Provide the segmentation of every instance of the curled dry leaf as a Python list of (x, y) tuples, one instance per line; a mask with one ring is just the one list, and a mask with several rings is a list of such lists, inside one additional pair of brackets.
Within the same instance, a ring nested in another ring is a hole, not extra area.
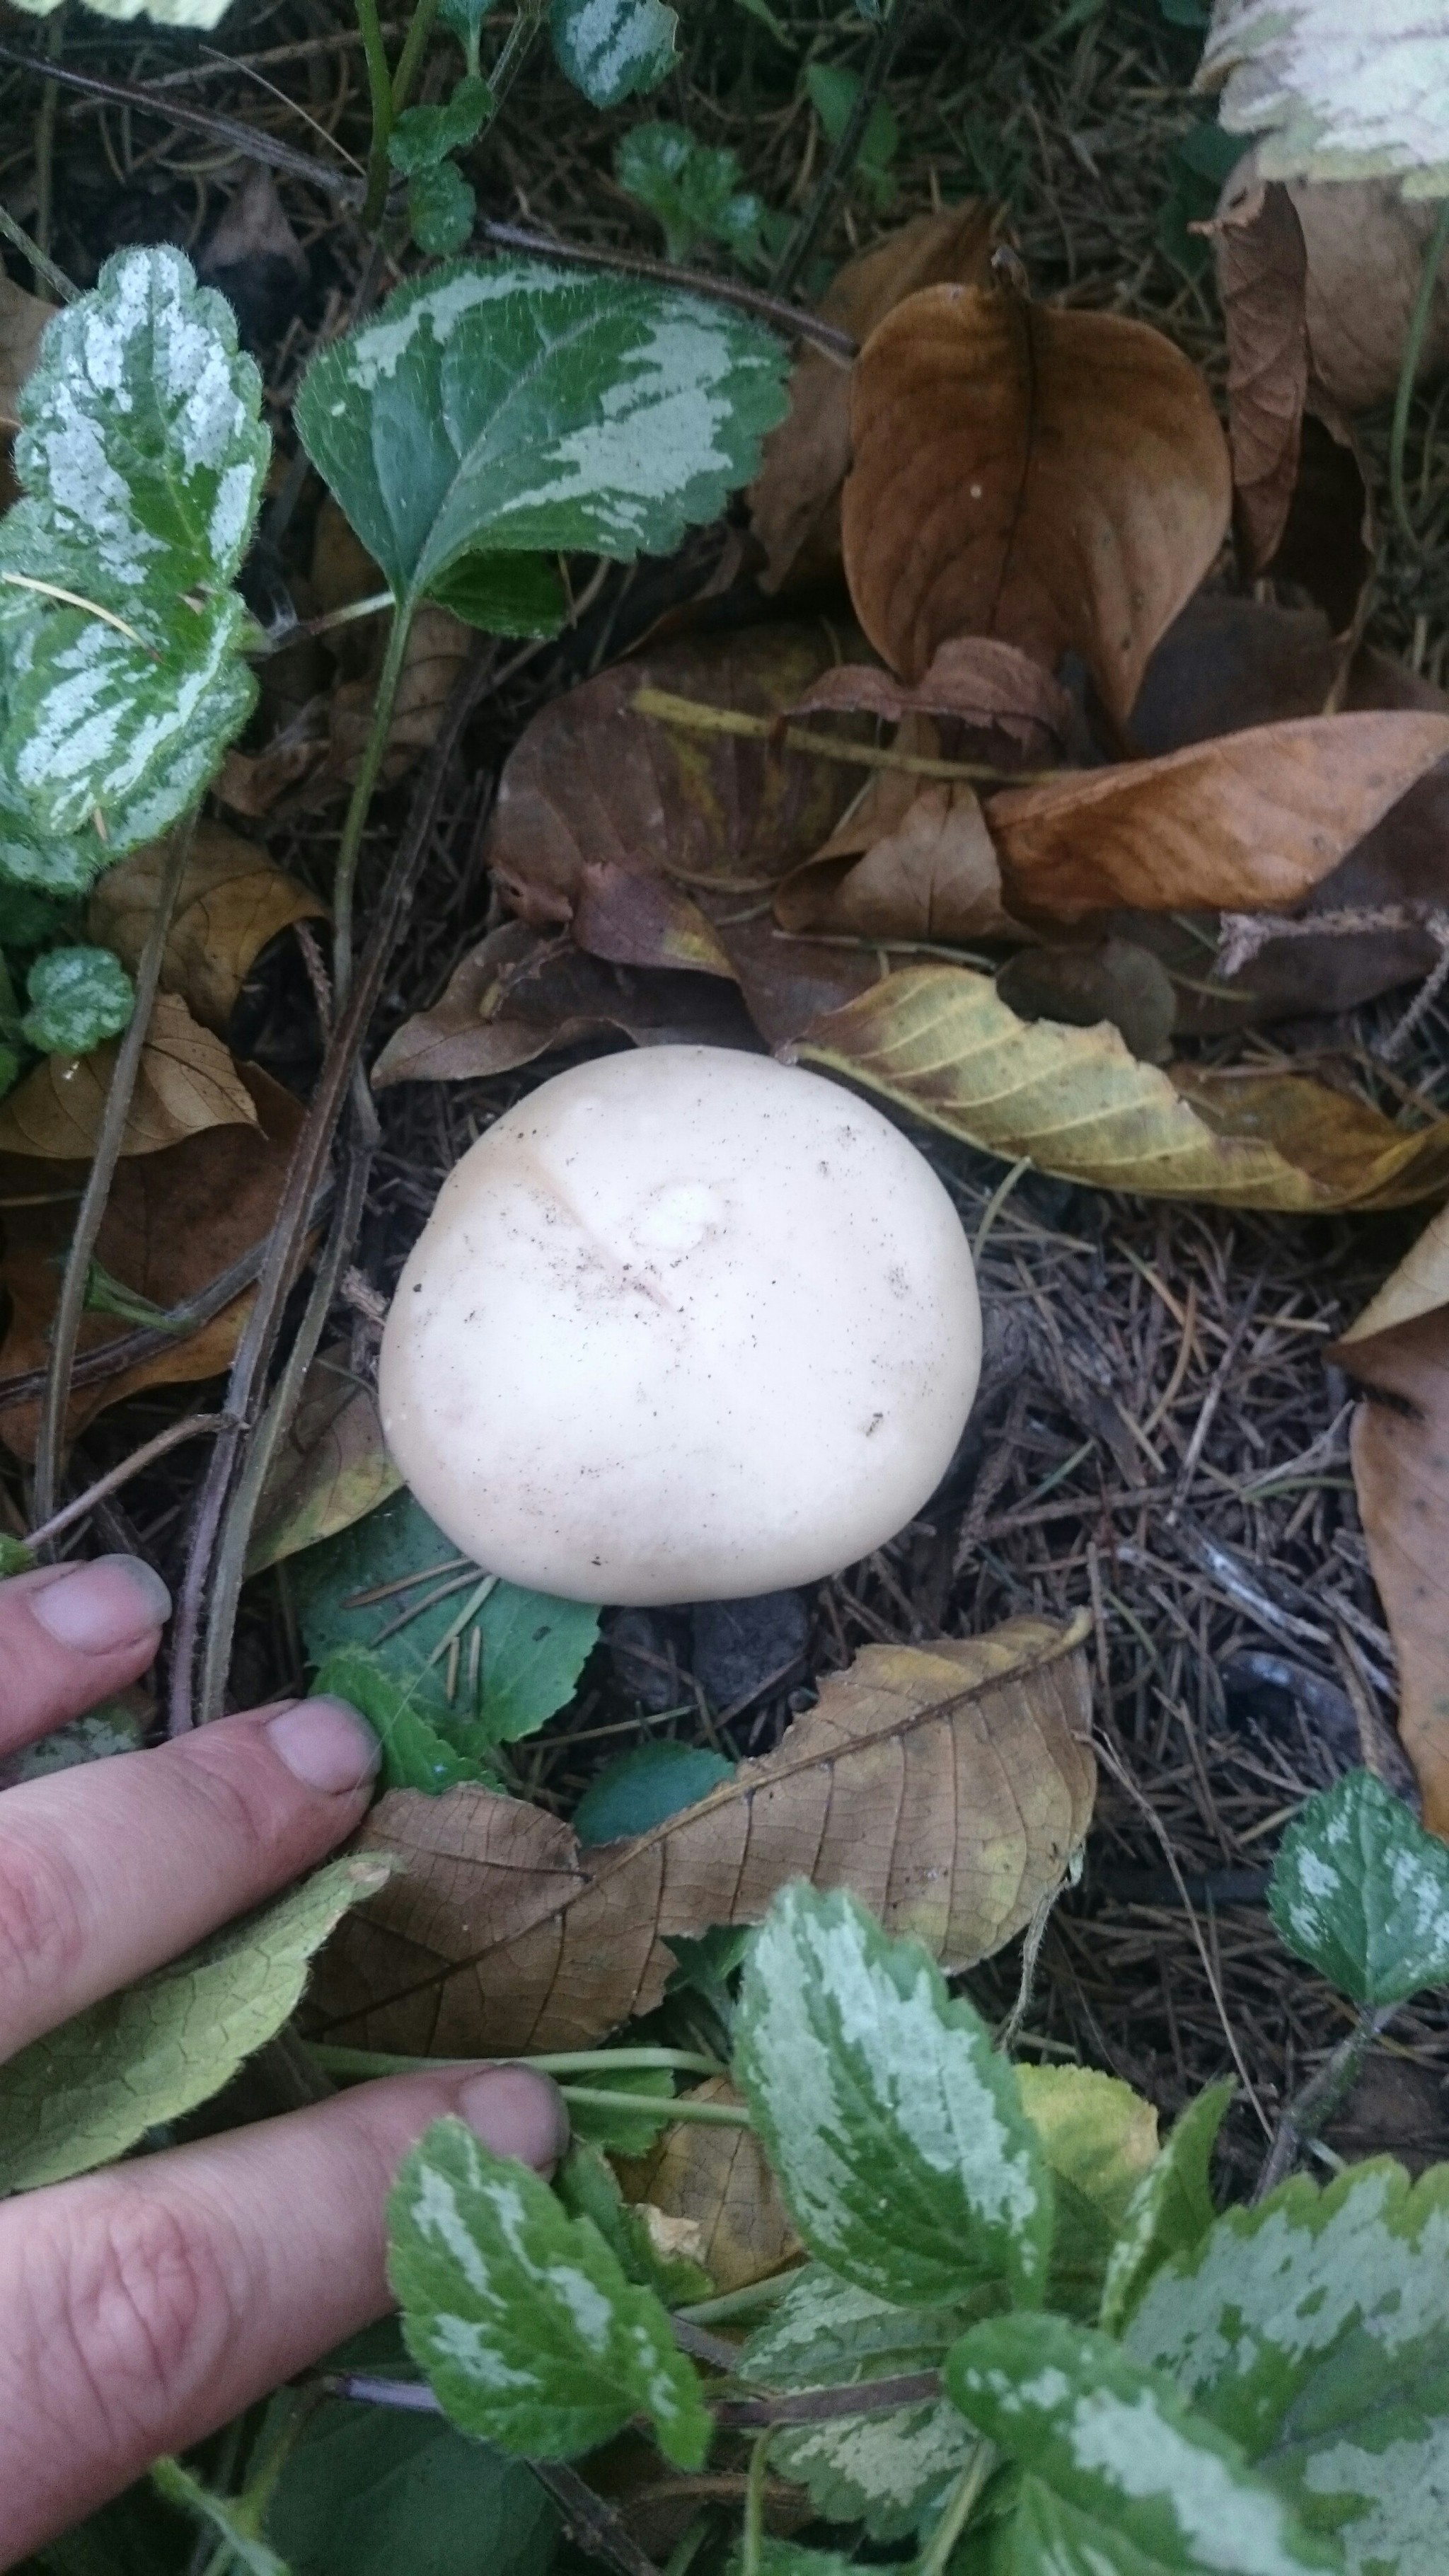
[[(797, 2260), (804, 2250), (787, 2213), (762, 2146), (752, 2130), (679, 2123), (664, 2131), (646, 2158), (615, 2161), (626, 2200), (655, 2207), (667, 2219), (692, 2223), (699, 2233), (690, 2248), (723, 2294), (762, 2280)], [(726, 2078), (710, 2078), (685, 2097), (698, 2102), (738, 2102), (740, 2097)]]
[(402, 1852), (407, 1870), (329, 1951), (314, 2000), (328, 2033), (372, 2046), (450, 2055), (584, 2046), (659, 2002), (674, 1964), (668, 1940), (721, 1924), (758, 1922), (780, 1885), (806, 1871), (822, 1886), (849, 1885), (893, 1932), (913, 1931), (953, 1973), (1001, 1946), (1059, 1881), (1090, 1819), (1094, 1782), (1084, 1615), (1067, 1626), (1021, 1618), (980, 1639), (921, 1647), (867, 1647), (764, 1759), (746, 1762), (710, 1796), (633, 1841), (582, 1851), (568, 1825), (536, 1808), (466, 1785), (435, 1799), (405, 1792), (384, 1797), (362, 1831), (366, 1845)]
[[(109, 1196), (96, 1253), (107, 1273), (165, 1312), (197, 1293), (245, 1253), (264, 1241), (275, 1216), (302, 1111), (291, 1095), (254, 1067), (242, 1071), (256, 1123), (209, 1129), (120, 1165)], [(0, 1280), (10, 1299), (10, 1323), (0, 1348), (0, 1377), (9, 1378), (44, 1366), (63, 1263), (85, 1174), (85, 1164), (32, 1160), (5, 1152), (0, 1159)], [(253, 1297), (248, 1289), (198, 1332), (167, 1339), (159, 1352), (96, 1384), (77, 1388), (66, 1420), (70, 1438), (106, 1407), (149, 1386), (195, 1382), (222, 1373), (232, 1358)], [(0, 1437), (17, 1456), (32, 1456), (39, 1409), (34, 1399), (0, 1409)], [(134, 1328), (114, 1315), (88, 1312), (81, 1319), (80, 1350), (87, 1354), (125, 1336)]]
[[(221, 1041), (197, 1023), (178, 994), (158, 993), (143, 1050), (139, 1078), (123, 1132), (122, 1156), (150, 1155), (204, 1130), (233, 1123), (256, 1124), (256, 1111), (245, 1081)], [(84, 1160), (93, 1152), (119, 1041), (112, 1041), (81, 1058), (47, 1056), (0, 1106), (0, 1153)]]
[[(749, 494), (752, 527), (768, 558), (761, 588), (778, 592), (792, 572), (802, 581), (835, 571), (841, 553), (839, 495), (850, 461), (850, 368), (818, 348), (806, 347), (791, 374), (788, 415), (765, 439), (760, 472)], [(907, 295), (938, 283), (987, 284), (994, 210), (977, 200), (969, 200), (943, 213), (916, 218), (840, 269), (820, 308), (821, 316), (863, 343), (889, 311)]]
[[(774, 900), (774, 918), (790, 933), (843, 933), (865, 938), (954, 940), (1023, 935), (1005, 910), (998, 856), (976, 793), (966, 782), (920, 781), (897, 772), (872, 773), (857, 803), (815, 857), (784, 880)], [(917, 717), (902, 725), (896, 747), (930, 755), (938, 750), (938, 739), (927, 719)]]
[(862, 713), (898, 723), (914, 715), (952, 718), (971, 737), (968, 745), (955, 744), (952, 757), (1007, 761), (1015, 751), (1026, 765), (1045, 765), (1061, 758), (1076, 732), (1076, 712), (1068, 694), (1039, 663), (1010, 645), (979, 634), (943, 642), (921, 679), (909, 685), (892, 672), (867, 665), (845, 664), (826, 669), (797, 702), (791, 713)]
[(1449, 748), (1449, 715), (1363, 712), (1246, 730), (1152, 760), (1105, 769), (1034, 788), (1001, 790), (986, 800), (986, 817), (999, 849), (1008, 906), (1032, 919), (1072, 923), (1113, 906), (1284, 910), (1296, 905)]
[(58, 307), (26, 292), (0, 272), (0, 430), (14, 430), (19, 424), (19, 393), (36, 365), (41, 335)]
[(879, 1092), (903, 1109), (982, 1149), (1091, 1186), (1289, 1211), (1408, 1204), (1449, 1187), (1449, 1118), (1406, 1135), (1376, 1111), (1310, 1080), (1276, 1076), (1233, 1078), (1178, 1065), (1171, 1074), (1134, 1061), (1114, 1027), (1077, 1028), (1018, 1020), (987, 979), (964, 968), (922, 965), (895, 973), (818, 1023), (790, 1054)]
[[(263, 948), (282, 931), (303, 920), (326, 917), (326, 905), (275, 865), (262, 848), (221, 827), (204, 821), (197, 827), (164, 953), (162, 976), (164, 989), (180, 995), (197, 1020), (223, 1034), (244, 983)], [(90, 900), (87, 937), (114, 950), (128, 968), (135, 969), (154, 912), (164, 860), (160, 844), (137, 852), (104, 873)]]
[(402, 1479), (387, 1455), (376, 1398), (372, 1388), (353, 1375), (344, 1344), (320, 1352), (307, 1371), (297, 1409), (263, 1482), (247, 1558), (246, 1573), (252, 1575), (354, 1525), (401, 1487)]
[(1111, 716), (1124, 725), (1152, 647), (1209, 569), (1227, 531), (1232, 485), (1227, 447), (1201, 374), (1158, 331), (1121, 317), (1035, 306), (1008, 290), (940, 286), (907, 298), (877, 329), (857, 362), (852, 403), (853, 464), (843, 496), (844, 559), (856, 612), (877, 650), (908, 679), (922, 676), (941, 641), (967, 633), (997, 636), (1054, 669), (1069, 647), (1084, 660)]

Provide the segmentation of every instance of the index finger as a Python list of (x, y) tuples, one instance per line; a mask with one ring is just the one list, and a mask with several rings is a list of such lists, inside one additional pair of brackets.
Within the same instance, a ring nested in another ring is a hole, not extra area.
[(64, 1563), (0, 1581), (0, 1754), (11, 1752), (85, 1712), (138, 1679), (154, 1659), (172, 1602), (164, 1581), (142, 1558), (114, 1555), (76, 1564)]

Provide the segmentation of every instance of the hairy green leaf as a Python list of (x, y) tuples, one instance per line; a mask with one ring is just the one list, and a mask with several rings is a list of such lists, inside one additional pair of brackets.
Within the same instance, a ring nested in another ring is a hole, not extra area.
[(656, 218), (664, 231), (667, 256), (676, 263), (687, 259), (700, 237), (722, 240), (744, 257), (756, 250), (763, 207), (758, 197), (743, 190), (739, 161), (732, 149), (702, 146), (683, 126), (658, 119), (635, 127), (622, 137), (615, 150), (615, 175), (622, 190)]
[(435, 2123), (403, 2164), (389, 2204), (390, 2278), (402, 2308), (405, 2339), (454, 2424), (514, 2452), (552, 2458), (577, 2456), (613, 2437), (637, 2413), (649, 2417), (665, 2455), (683, 2469), (702, 2465), (712, 2430), (693, 2368), (675, 2347), (667, 2314), (652, 2292), (632, 2284), (590, 2220), (569, 2217), (548, 2187), (526, 2166), (493, 2156), (459, 2119)]
[(1221, 120), (1235, 135), (1260, 135), (1259, 164), (1265, 178), (1333, 181), (1400, 175), (1408, 197), (1439, 197), (1449, 192), (1449, 30), (1439, 9), (1414, 0), (1260, 0), (1216, 0), (1200, 72), (1201, 87), (1223, 86)]
[[(572, 2217), (588, 2217), (613, 2252), (629, 2280), (653, 2291), (668, 2308), (707, 2299), (716, 2288), (710, 2273), (687, 2256), (660, 2249), (651, 2233), (646, 2210), (626, 2202), (614, 2173), (604, 2154), (577, 2134), (555, 2178), (554, 2190)], [(596, 2080), (612, 2088), (612, 2080), (603, 2066)]]
[(1124, 2212), (1106, 2271), (1098, 2322), (1107, 2331), (1119, 2335), (1151, 2278), (1169, 2258), (1192, 2249), (1212, 2226), (1215, 2214), (1210, 2185), (1211, 2158), (1219, 2131), (1236, 2087), (1227, 2080), (1207, 2088), (1182, 2114), (1152, 2167), (1144, 2174)]
[(1003, 2280), (1024, 2304), (1041, 2300), (1053, 2228), (1051, 2184), (1036, 2133), (1022, 2108), (1014, 2069), (993, 2048), (985, 2024), (966, 2001), (952, 1999), (935, 1964), (914, 1939), (890, 1940), (847, 1891), (823, 1895), (799, 1881), (779, 1893), (748, 1957), (737, 2025), (736, 2076), (768, 2149), (796, 2228), (814, 2255), (856, 2286), (902, 2305), (929, 2307), (960, 2300), (984, 2282)]
[(376, 320), (315, 358), (297, 398), (295, 421), (307, 450), (402, 603), (430, 593), (449, 567), (470, 553), (591, 551), (625, 559), (674, 546), (688, 523), (715, 517), (728, 492), (751, 477), (763, 434), (783, 415), (785, 348), (772, 334), (722, 308), (637, 282), (572, 275), (533, 261), (460, 264), (401, 285)]
[(299, 2002), (311, 1957), (350, 1906), (377, 1892), (391, 1865), (375, 1855), (359, 1855), (332, 1863), (268, 1908), (227, 1926), (184, 1957), (96, 2004), (27, 2047), (0, 2068), (0, 2191), (15, 2193), (64, 2179), (119, 2156), (151, 2127), (178, 2118), (219, 2090), (250, 2055), (278, 2032)]
[(1423, 1830), (1407, 1805), (1366, 1770), (1356, 1770), (1307, 1801), (1284, 1836), (1270, 1882), (1268, 1907), (1285, 1946), (1312, 1965), (1343, 1993), (1367, 2008), (1394, 2004), (1429, 1986), (1449, 1983), (1449, 1846)]
[(485, 1759), (452, 1742), (412, 1704), (416, 1685), (400, 1677), (373, 1649), (351, 1644), (333, 1651), (319, 1666), (311, 1686), (320, 1695), (334, 1695), (347, 1701), (367, 1719), (379, 1738), (384, 1756), (378, 1784), (384, 1789), (415, 1789), (434, 1796), (459, 1783), (493, 1776)]
[[(940, 2396), (914, 2405), (856, 2418), (827, 2419), (777, 2432), (771, 2446), (771, 2467), (806, 2486), (817, 2512), (838, 2521), (863, 2520), (874, 2540), (906, 2538), (937, 2510), (972, 2453), (975, 2438), (952, 2401)], [(770, 2392), (851, 2384), (939, 2367), (968, 2320), (959, 2309), (912, 2310), (891, 2305), (811, 2264), (744, 2348), (740, 2374)]]
[(1044, 2067), (1026, 2064), (1016, 2068), (1023, 2109), (1038, 2132), (1053, 2179), (1055, 2223), (1048, 2297), (1052, 2306), (1094, 2320), (1111, 2251), (1135, 2188), (1158, 2154), (1155, 2109), (1121, 2080), (1077, 2066)]
[(1135, 2365), (1107, 2337), (1059, 2318), (1018, 2313), (972, 2326), (946, 2361), (946, 2382), (963, 2415), (1022, 2470), (1005, 2563), (1015, 2576), (1236, 2576), (1292, 2576), (1342, 2565), (1336, 2551), (1304, 2533), (1284, 2500), (1252, 2472), (1237, 2445), (1186, 2406), (1163, 2374)]
[(1170, 2374), (1184, 2395), (1234, 2437), (1313, 2528), (1338, 2534), (1352, 2576), (1437, 2576), (1444, 2563), (1444, 2500), (1449, 2491), (1449, 2168), (1437, 2166), (1412, 2186), (1402, 2168), (1386, 2159), (1350, 2169), (1324, 2191), (1304, 2178), (1287, 2183), (1255, 2209), (1230, 2209), (1198, 2244), (1160, 2269), (1146, 2289), (1123, 2338), (1129, 2354)]
[(411, 176), (438, 166), (454, 151), (474, 141), (495, 101), (486, 81), (470, 75), (459, 82), (447, 102), (405, 109), (395, 122), (388, 137), (388, 157), (394, 169)]
[(420, 248), (433, 257), (452, 257), (467, 244), (477, 214), (475, 190), (454, 162), (448, 160), (420, 169), (411, 181), (408, 199), (408, 225)]
[(30, 969), (26, 987), (30, 1007), (21, 1025), (27, 1043), (43, 1052), (80, 1056), (123, 1031), (134, 1013), (134, 986), (119, 960), (110, 950), (90, 945), (53, 949), (40, 957)]
[(657, 87), (675, 65), (678, 14), (662, 0), (550, 0), (549, 27), (554, 54), (563, 72), (596, 108), (615, 108), (629, 97)]

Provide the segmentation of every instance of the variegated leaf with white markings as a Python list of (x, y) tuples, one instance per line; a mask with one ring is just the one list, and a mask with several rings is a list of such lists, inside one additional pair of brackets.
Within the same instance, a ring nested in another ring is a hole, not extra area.
[[(777, 2432), (771, 2446), (771, 2469), (806, 2486), (817, 2512), (838, 2521), (863, 2520), (874, 2540), (905, 2538), (938, 2508), (971, 2455), (975, 2439), (957, 2408), (943, 2395), (917, 2404), (853, 2418), (827, 2419)], [(838, 2278), (819, 2265), (809, 2265), (744, 2350), (740, 2374), (770, 2392), (843, 2385), (936, 2368), (969, 2319), (961, 2309), (912, 2310), (896, 2307)]]
[(633, 95), (653, 90), (675, 65), (678, 13), (663, 0), (552, 0), (549, 17), (551, 43), (560, 68), (595, 108), (614, 108)]
[(1211, 2227), (1215, 2213), (1210, 2187), (1211, 2159), (1217, 2136), (1236, 2089), (1229, 2080), (1207, 2087), (1180, 2117), (1157, 2157), (1138, 2183), (1126, 2208), (1108, 2260), (1097, 2321), (1106, 2331), (1118, 2334), (1156, 2271), (1172, 2256), (1192, 2249)]
[(801, 2237), (815, 2256), (858, 2287), (905, 2306), (936, 2306), (961, 2300), (985, 2283), (1001, 2281), (1022, 2304), (1038, 2303), (1044, 2293), (1052, 2231), (1052, 2182), (1010, 2064), (994, 2050), (986, 2027), (969, 2003), (951, 1998), (935, 1963), (915, 1940), (890, 1940), (848, 1892), (820, 1893), (797, 1881), (778, 1894), (747, 1962), (738, 2022), (735, 2071)]
[(1231, 133), (1258, 136), (1259, 169), (1264, 178), (1338, 181), (1397, 175), (1407, 197), (1437, 197), (1449, 192), (1449, 16), (1432, 0), (1325, 0), (1215, 0), (1198, 85), (1223, 88), (1222, 123)]
[(786, 348), (770, 332), (724, 308), (634, 281), (567, 274), (536, 261), (449, 265), (398, 287), (376, 320), (316, 357), (303, 383), (294, 414), (305, 447), (402, 603), (417, 601), (465, 556), (588, 551), (622, 559), (672, 549), (688, 524), (716, 516), (728, 492), (751, 478), (763, 434), (783, 415)]
[(684, 2469), (702, 2465), (712, 2428), (693, 2366), (676, 2348), (666, 2311), (652, 2291), (632, 2284), (589, 2218), (570, 2218), (549, 2188), (525, 2165), (492, 2155), (459, 2119), (434, 2123), (403, 2163), (389, 2203), (389, 2276), (402, 2309), (405, 2340), (454, 2424), (509, 2451), (544, 2458), (577, 2457), (613, 2437), (637, 2414), (649, 2417), (665, 2456)]
[(1449, 2167), (1435, 2168), (1414, 2185), (1399, 2165), (1385, 2159), (1351, 2169), (1323, 2190), (1304, 2178), (1288, 2182), (1255, 2209), (1234, 2208), (1220, 2217), (1200, 2243), (1156, 2272), (1124, 2332), (1131, 2358), (1170, 2374), (1183, 2396), (1232, 2436), (1312, 2528), (1337, 2535), (1350, 2576), (1439, 2576), (1445, 2561), (1445, 2505), (1449, 2492)]
[(1356, 1770), (1307, 1801), (1283, 1838), (1270, 1883), (1269, 1907), (1284, 1944), (1361, 2006), (1395, 2005), (1424, 1988), (1449, 1983), (1449, 1847), (1422, 1828), (1408, 1806), (1366, 1770)]

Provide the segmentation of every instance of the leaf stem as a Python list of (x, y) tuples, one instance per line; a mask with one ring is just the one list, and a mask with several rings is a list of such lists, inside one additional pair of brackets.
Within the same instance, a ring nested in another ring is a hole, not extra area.
[(955, 762), (897, 751), (893, 748), (849, 742), (804, 727), (734, 709), (717, 707), (646, 686), (636, 692), (631, 703), (636, 712), (684, 730), (768, 741), (773, 745), (854, 766), (935, 780), (951, 780), (1011, 786), (1051, 783), (1065, 775), (1063, 768), (1007, 771), (987, 764)]
[(677, 2123), (744, 2129), (752, 2127), (751, 2115), (744, 2106), (716, 2102), (702, 2103), (685, 2098), (643, 2095), (564, 2084), (560, 2087), (564, 2100), (580, 2107), (633, 2115), (651, 2115), (657, 2111), (668, 2126)]
[(1425, 252), (1416, 301), (1403, 350), (1392, 423), (1389, 456), (1389, 476), (1392, 507), (1396, 521), (1407, 542), (1417, 549), (1419, 540), (1408, 505), (1404, 468), (1409, 419), (1418, 371), (1440, 271), (1449, 243), (1449, 197), (1441, 205), (1435, 228)]
[(981, 2439), (976, 2445), (917, 2563), (915, 2576), (944, 2576), (958, 2541), (965, 2530), (996, 2457), (994, 2445)]
[(88, 1514), (101, 1501), (174, 1448), (196, 1437), (213, 1436), (227, 1425), (228, 1416), (220, 1413), (189, 1415), (156, 1434), (26, 1536), (25, 1544), (34, 1551), (47, 1547), (68, 1528)]
[(30, 265), (36, 283), (46, 283), (63, 304), (77, 300), (80, 290), (37, 243), (28, 235), (4, 205), (0, 202), (0, 233)]
[(800, 2277), (798, 2266), (775, 2274), (763, 2280), (675, 2310), (674, 2316), (683, 2323), (705, 2326), (728, 2323), (775, 2304), (787, 2294)]
[[(522, 2057), (445, 2058), (387, 2053), (311, 2041), (307, 2051), (328, 2074), (368, 2077), (429, 2071), (523, 2065), (556, 2078), (603, 2069), (617, 2072), (676, 2071), (716, 2077), (728, 2071), (714, 2059), (695, 2052), (660, 2047), (556, 2053)], [(637, 2109), (648, 2097), (628, 2096)]]
[(418, 0), (392, 79), (390, 93), (390, 127), (407, 105), (428, 39), (432, 32), (440, 0)]
[(1371, 2012), (1361, 2007), (1353, 2028), (1284, 2109), (1251, 2199), (1255, 2207), (1288, 2175), (1304, 2148), (1313, 2142), (1356, 2085), (1373, 2042), (1393, 2018), (1395, 2006)]
[(853, 172), (870, 118), (882, 91), (910, 9), (911, 0), (897, 0), (879, 25), (874, 46), (856, 97), (811, 198), (784, 251), (770, 282), (775, 292), (785, 294), (796, 284)]
[(757, 2436), (751, 2447), (745, 2499), (740, 2566), (740, 2576), (761, 2576), (764, 2530), (764, 2502), (769, 2451), (774, 2433), (768, 2428)]
[(490, 71), (489, 84), (495, 102), (494, 113), (501, 107), (522, 66), (541, 25), (544, 13), (544, 0), (520, 0), (511, 29)]
[(393, 120), (393, 85), (376, 0), (355, 0), (355, 12), (362, 39), (371, 113), (371, 123), (365, 195), (359, 219), (365, 231), (375, 231), (385, 206), (390, 180), (388, 146)]
[(41, 1409), (32, 1487), (33, 1518), (42, 1527), (55, 1515), (73, 1366), (91, 1266), (122, 1146), (160, 977), (169, 930), (190, 853), (196, 818), (195, 810), (172, 833), (147, 934), (136, 969), (134, 1011), (117, 1049), (95, 1146), (65, 1264), (51, 1336), (50, 1356)]
[[(339, 850), (333, 894), (334, 935), (333, 958), (334, 1009), (339, 1018), (348, 998), (352, 973), (353, 919), (356, 873), (370, 802), (384, 758), (416, 604), (408, 602), (395, 610), (362, 758), (346, 815)], [(374, 0), (359, 0), (359, 6), (374, 7)]]

